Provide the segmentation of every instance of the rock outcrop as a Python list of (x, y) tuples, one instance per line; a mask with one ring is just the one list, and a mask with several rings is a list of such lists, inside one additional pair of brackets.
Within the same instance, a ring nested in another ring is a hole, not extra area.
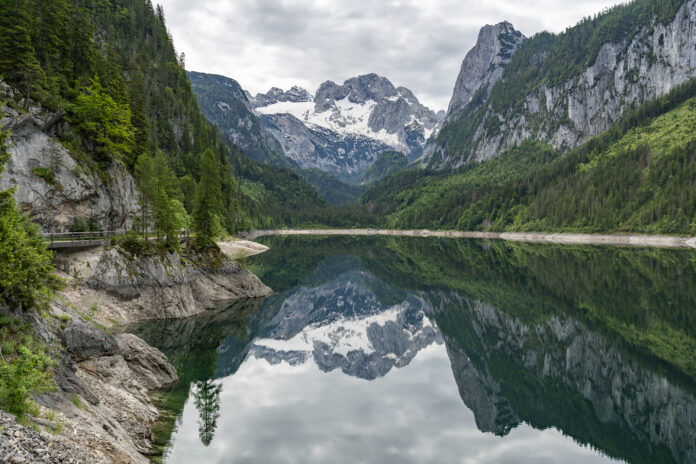
[(446, 120), (451, 121), (457, 117), (479, 89), (483, 88), (487, 91), (501, 78), (505, 67), (524, 40), (526, 38), (508, 22), (502, 22), (495, 25), (485, 25), (479, 32), (476, 45), (467, 54), (462, 63), (447, 113)]
[(272, 87), (266, 94), (259, 93), (251, 99), (251, 102), (254, 107), (261, 107), (266, 106), (280, 102), (309, 102), (313, 101), (313, 97), (307, 90), (297, 86), (293, 86), (288, 92), (276, 87)]
[(209, 260), (200, 256), (182, 256), (177, 253), (169, 253), (164, 255), (132, 256), (118, 248), (113, 248), (70, 254), (61, 254), (58, 258), (58, 269), (81, 285), (66, 289), (63, 293), (67, 300), (84, 311), (89, 311), (92, 304), (98, 301), (100, 317), (108, 316), (122, 323), (126, 323), (149, 319), (179, 318), (201, 313), (223, 301), (266, 296), (272, 292), (250, 271), (242, 268), (232, 260), (220, 255)]
[[(18, 204), (44, 231), (65, 232), (74, 220), (97, 221), (101, 229), (118, 230), (128, 227), (137, 208), (137, 190), (134, 180), (121, 163), (115, 161), (102, 176), (85, 167), (86, 165), (73, 158), (72, 153), (59, 141), (59, 136), (70, 130), (61, 112), (50, 112), (30, 103), (27, 108), (15, 109), (5, 105), (0, 110), (4, 115), (0, 121), (0, 129), (12, 131), (8, 143), (11, 157), (5, 166), (5, 171), (0, 177), (0, 190), (15, 187), (15, 197)], [(15, 98), (15, 91), (0, 81), (0, 98)]]

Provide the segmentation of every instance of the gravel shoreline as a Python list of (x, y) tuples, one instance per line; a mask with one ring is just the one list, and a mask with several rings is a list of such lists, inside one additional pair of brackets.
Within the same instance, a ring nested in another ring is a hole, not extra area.
[(548, 233), (526, 232), (475, 232), (453, 231), (411, 230), (366, 229), (281, 229), (279, 230), (262, 230), (254, 231), (244, 234), (243, 238), (251, 240), (264, 236), (279, 235), (338, 235), (371, 236), (385, 235), (390, 236), (454, 238), (495, 239), (523, 242), (548, 243), (575, 245), (602, 245), (667, 248), (696, 248), (696, 237), (686, 237), (657, 235), (611, 234)]

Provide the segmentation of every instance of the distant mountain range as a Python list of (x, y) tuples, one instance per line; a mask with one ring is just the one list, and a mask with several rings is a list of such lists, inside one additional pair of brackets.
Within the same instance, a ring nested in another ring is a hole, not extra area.
[(386, 77), (370, 74), (348, 79), (341, 86), (329, 80), (322, 84), (314, 95), (299, 86), (286, 90), (271, 88), (267, 93), (254, 96), (243, 90), (235, 80), (221, 76), (194, 72), (189, 72), (189, 76), (204, 114), (230, 138), (256, 160), (284, 167), (295, 168), (302, 176), (302, 170), (321, 170), (349, 184), (361, 183), (365, 172), (383, 151), (400, 151), (413, 161), (420, 156), (426, 141), (439, 130), (445, 116), (444, 110), (436, 113), (421, 104), (411, 91), (403, 87), (395, 87)]

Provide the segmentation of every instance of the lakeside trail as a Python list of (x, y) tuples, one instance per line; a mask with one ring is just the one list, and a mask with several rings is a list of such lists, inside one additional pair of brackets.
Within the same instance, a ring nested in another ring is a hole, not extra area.
[(454, 231), (409, 230), (369, 229), (279, 229), (275, 230), (259, 230), (246, 233), (240, 236), (251, 241), (259, 237), (275, 235), (335, 235), (376, 236), (383, 235), (392, 236), (489, 239), (525, 242), (550, 243), (574, 245), (601, 245), (647, 247), (670, 248), (696, 248), (696, 237), (689, 237), (654, 235), (620, 234), (591, 234), (567, 233), (515, 232), (476, 232)]

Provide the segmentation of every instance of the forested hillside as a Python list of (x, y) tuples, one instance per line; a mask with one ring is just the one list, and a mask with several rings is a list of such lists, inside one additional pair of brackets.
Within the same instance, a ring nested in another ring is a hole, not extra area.
[[(160, 151), (167, 166), (177, 178), (168, 189), (169, 196), (185, 205), (190, 214), (200, 172), (200, 156), (207, 150), (211, 150), (221, 176), (220, 221), (230, 231), (259, 224), (282, 224), (292, 221), (294, 211), (320, 206), (324, 203), (305, 182), (288, 171), (268, 168), (252, 161), (208, 123), (201, 113), (184, 68), (184, 55), (177, 55), (166, 27), (164, 12), (159, 5), (155, 9), (149, 0), (0, 0), (0, 77), (23, 96), (6, 103), (20, 111), (36, 101), (69, 124), (69, 130), (60, 134), (61, 142), (82, 165), (108, 180), (107, 169), (114, 163), (123, 163), (132, 173), (139, 155), (153, 156)], [(246, 196), (248, 182), (259, 192), (255, 198)], [(50, 172), (44, 172), (44, 178), (50, 178)]]
[(478, 164), (470, 164), (453, 174), (424, 171), (404, 171), (386, 179), (365, 193), (361, 201), (367, 210), (385, 218), (385, 225), (398, 228), (444, 228), (468, 230), (516, 230), (606, 232), (616, 231), (689, 234), (696, 233), (696, 138), (696, 81), (691, 81), (667, 95), (630, 112), (610, 130), (564, 155), (560, 155), (549, 146), (537, 141), (529, 140), (489, 161)]

